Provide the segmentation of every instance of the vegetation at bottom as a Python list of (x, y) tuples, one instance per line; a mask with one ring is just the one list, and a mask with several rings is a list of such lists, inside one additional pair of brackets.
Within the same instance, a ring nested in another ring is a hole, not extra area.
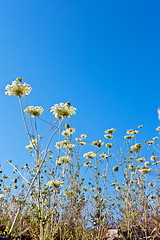
[(20, 167), (15, 160), (8, 159), (8, 164), (12, 172), (7, 175), (3, 169), (3, 161), (0, 167), (0, 236), (15, 239), (66, 240), (99, 240), (106, 235), (107, 229), (114, 228), (120, 229), (120, 239), (133, 239), (134, 237), (146, 239), (159, 239), (160, 233), (160, 185), (159, 152), (160, 148), (159, 139), (160, 127), (155, 128), (155, 137), (152, 139), (146, 139), (142, 124), (135, 129), (127, 130), (126, 135), (121, 137), (121, 146), (117, 143), (116, 138), (117, 131), (113, 128), (105, 130), (101, 140), (97, 139), (93, 141), (83, 132), (80, 136), (76, 136), (76, 131), (71, 121), (72, 115), (75, 115), (76, 110), (69, 102), (57, 104), (51, 107), (50, 114), (47, 120), (43, 118), (44, 109), (40, 106), (29, 106), (26, 97), (32, 90), (28, 84), (23, 84), (21, 78), (17, 78), (12, 84), (6, 86), (6, 94), (10, 96), (16, 96), (19, 100), (22, 117), (28, 138), (28, 145), (24, 147), (24, 151), (28, 151), (30, 157), (27, 163)]

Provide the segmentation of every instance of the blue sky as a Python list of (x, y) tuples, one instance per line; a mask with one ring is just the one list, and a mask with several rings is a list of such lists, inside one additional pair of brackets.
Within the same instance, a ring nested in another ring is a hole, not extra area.
[(101, 0), (97, 1), (93, 0), (53, 0), (43, 1), (29, 0), (25, 1), (17, 0), (2, 0), (0, 4), (0, 30), (1, 34), (0, 41), (0, 91), (1, 113), (0, 124), (1, 128), (0, 143), (1, 147), (0, 162), (4, 167), (9, 168), (6, 162), (11, 157), (15, 163), (23, 164), (27, 161), (28, 153), (25, 148), (28, 143), (17, 98), (4, 95), (6, 85), (11, 83), (17, 77), (22, 77), (26, 83), (30, 84), (33, 89), (28, 98), (30, 105), (41, 105), (47, 110), (56, 103), (70, 101), (73, 106), (77, 108), (77, 114), (72, 118), (78, 134), (86, 133), (90, 140), (101, 139), (106, 129), (113, 127), (117, 129), (116, 136), (119, 143), (123, 140), (126, 130), (132, 128), (136, 129), (138, 125), (143, 124), (145, 132), (149, 140), (156, 135), (156, 127), (160, 124), (157, 115), (157, 109), (160, 105), (160, 14), (160, 2), (145, 0)]

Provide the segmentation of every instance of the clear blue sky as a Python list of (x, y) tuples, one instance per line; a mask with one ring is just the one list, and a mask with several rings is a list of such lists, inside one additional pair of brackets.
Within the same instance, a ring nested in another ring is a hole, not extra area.
[(15, 163), (24, 163), (27, 159), (28, 153), (25, 147), (28, 143), (17, 98), (4, 95), (6, 85), (11, 83), (17, 77), (22, 77), (26, 83), (30, 84), (33, 89), (29, 97), (30, 105), (41, 105), (47, 110), (56, 103), (70, 101), (73, 106), (77, 108), (77, 114), (73, 118), (73, 123), (77, 130), (77, 134), (86, 133), (90, 140), (101, 139), (106, 129), (113, 127), (117, 129), (116, 136), (119, 142), (123, 140), (126, 130), (132, 128), (136, 129), (138, 125), (142, 124), (149, 140), (156, 135), (155, 129), (159, 124), (157, 116), (157, 109), (160, 105), (160, 1), (140, 0), (66, 0), (29, 0), (25, 1), (19, 0), (1, 0), (0, 5), (0, 91), (1, 112), (0, 123), (1, 128), (0, 141), (0, 163), (7, 167), (6, 160), (11, 157)]

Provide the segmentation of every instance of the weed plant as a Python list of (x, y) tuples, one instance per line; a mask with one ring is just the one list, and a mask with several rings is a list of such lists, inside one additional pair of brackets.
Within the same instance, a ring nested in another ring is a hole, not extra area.
[[(50, 112), (53, 116), (47, 120), (43, 119), (42, 115), (44, 110), (41, 106), (29, 106), (27, 100), (27, 96), (31, 91), (31, 87), (27, 84), (23, 84), (21, 78), (17, 78), (12, 84), (6, 86), (6, 94), (10, 96), (17, 96), (19, 101), (26, 132), (28, 136), (29, 143), (26, 147), (33, 160), (24, 166), (17, 166), (10, 158), (8, 161), (13, 170), (14, 178), (7, 176), (0, 168), (0, 232), (1, 236), (9, 236), (14, 239), (25, 239), (56, 240), (78, 240), (101, 239), (109, 228), (120, 228), (122, 234), (121, 239), (132, 239), (134, 234), (139, 235), (138, 228), (143, 232), (144, 239), (148, 239), (149, 235), (154, 240), (159, 233), (160, 229), (160, 196), (159, 192), (160, 188), (159, 153), (159, 138), (156, 136), (150, 140), (146, 139), (143, 130), (143, 126), (138, 126), (137, 130), (129, 129), (124, 137), (123, 145), (119, 147), (116, 142), (115, 133), (116, 129), (112, 128), (105, 131), (102, 140), (89, 141), (87, 136), (83, 133), (77, 137), (71, 122), (71, 116), (75, 114), (76, 110), (69, 102), (65, 103), (56, 104), (51, 108)], [(46, 127), (46, 131), (42, 132), (41, 126), (43, 123)], [(160, 133), (160, 127), (157, 127), (157, 136)]]

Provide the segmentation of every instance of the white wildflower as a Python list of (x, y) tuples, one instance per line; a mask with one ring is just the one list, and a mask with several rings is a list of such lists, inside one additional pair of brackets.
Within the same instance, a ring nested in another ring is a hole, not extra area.
[(83, 157), (84, 157), (88, 159), (92, 159), (97, 155), (93, 152), (91, 151), (89, 152), (84, 154)]
[(60, 165), (64, 163), (69, 163), (70, 159), (70, 157), (68, 156), (62, 156), (61, 158), (60, 156), (56, 162), (56, 165)]
[(82, 139), (86, 139), (87, 135), (83, 134), (81, 134), (81, 137)]
[(58, 149), (62, 148), (63, 144), (63, 142), (57, 142), (55, 146), (57, 149)]
[(75, 114), (76, 108), (71, 107), (69, 102), (65, 103), (64, 105), (64, 103), (56, 104), (52, 107), (51, 106), (51, 111), (55, 116), (58, 120), (59, 119), (69, 118), (70, 116)]
[(142, 158), (139, 158), (135, 161), (143, 162), (147, 159), (144, 157), (140, 157)]
[(68, 150), (71, 150), (77, 145), (73, 144), (69, 144), (64, 147)]
[(105, 133), (107, 133), (111, 134), (115, 132), (117, 130), (113, 128), (110, 129), (106, 130)]
[(151, 156), (151, 158), (149, 158), (153, 161), (159, 160), (158, 159), (158, 157), (156, 156)]
[(29, 94), (32, 89), (29, 85), (25, 83), (24, 84), (20, 84), (22, 83), (18, 81), (12, 81), (12, 85), (10, 85), (8, 84), (5, 89), (8, 90), (5, 93), (6, 95), (13, 96), (11, 95), (21, 97)]
[(61, 185), (63, 185), (61, 184), (63, 183), (58, 180), (50, 180), (46, 185), (50, 186), (51, 187), (52, 186), (57, 188)]
[(93, 142), (92, 141), (92, 145), (99, 147), (100, 147), (105, 143), (100, 140), (98, 140)]
[(33, 107), (35, 106), (31, 106), (27, 107), (24, 111), (25, 112), (29, 114), (30, 114), (31, 117), (36, 117), (42, 114), (44, 110), (40, 105), (39, 107), (37, 106)]

